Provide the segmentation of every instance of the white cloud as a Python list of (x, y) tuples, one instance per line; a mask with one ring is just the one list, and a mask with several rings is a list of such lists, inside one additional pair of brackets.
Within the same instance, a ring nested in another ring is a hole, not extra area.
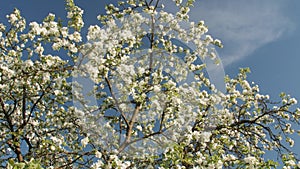
[(284, 6), (284, 1), (264, 0), (265, 1), (257, 0), (209, 0), (205, 1), (196, 1), (195, 8), (192, 8), (191, 16), (191, 20), (205, 20), (209, 28), (209, 33), (222, 40), (225, 46), (220, 52), (223, 63), (226, 66), (249, 55), (257, 49), (269, 43), (277, 40), (285, 34), (293, 30), (294, 25), (284, 13), (283, 4)]

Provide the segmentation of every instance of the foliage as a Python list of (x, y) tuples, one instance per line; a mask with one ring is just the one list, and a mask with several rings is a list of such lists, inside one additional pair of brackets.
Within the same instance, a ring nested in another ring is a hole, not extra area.
[[(9, 25), (0, 24), (0, 126), (0, 162), (3, 167), (14, 168), (159, 168), (265, 168), (277, 167), (278, 163), (265, 157), (266, 150), (276, 152), (280, 160), (286, 168), (300, 166), (299, 160), (290, 148), (295, 144), (291, 136), (294, 132), (294, 126), (299, 124), (300, 109), (293, 110), (296, 100), (282, 92), (280, 102), (272, 102), (267, 95), (260, 94), (258, 86), (247, 81), (248, 69), (241, 69), (236, 78), (225, 77), (226, 92), (222, 93), (211, 84), (205, 73), (205, 65), (202, 60), (209, 57), (218, 63), (214, 47), (222, 47), (222, 43), (208, 34), (208, 30), (203, 20), (196, 23), (190, 21), (188, 14), (194, 0), (183, 1), (173, 0), (179, 11), (173, 14), (165, 11), (161, 0), (129, 0), (118, 4), (106, 6), (106, 14), (98, 16), (100, 23), (89, 27), (87, 36), (88, 42), (82, 43), (83, 11), (71, 0), (66, 0), (68, 24), (66, 27), (51, 12), (42, 23), (30, 22), (28, 29), (25, 20), (17, 9), (7, 16)], [(96, 86), (90, 93), (95, 95), (99, 104), (91, 106), (80, 91), (86, 87), (71, 81), (71, 77), (89, 77)]]

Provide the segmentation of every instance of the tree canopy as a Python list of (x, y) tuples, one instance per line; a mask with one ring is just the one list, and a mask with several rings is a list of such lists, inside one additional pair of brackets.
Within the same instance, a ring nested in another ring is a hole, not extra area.
[[(270, 168), (282, 165), (286, 168), (300, 167), (299, 158), (291, 149), (294, 144), (295, 127), (299, 125), (300, 109), (296, 108), (297, 100), (284, 93), (280, 94), (281, 101), (272, 101), (269, 96), (260, 93), (258, 85), (247, 81), (248, 68), (240, 69), (240, 73), (235, 77), (226, 76), (224, 80), (226, 91), (220, 91), (210, 82), (203, 59), (208, 58), (219, 64), (215, 48), (223, 48), (221, 41), (208, 34), (208, 29), (203, 20), (195, 23), (189, 20), (189, 12), (195, 0), (172, 0), (177, 11), (171, 13), (164, 10), (164, 0), (128, 0), (106, 6), (106, 15), (98, 15), (99, 24), (89, 26), (87, 35), (83, 34), (83, 10), (71, 0), (66, 0), (67, 25), (51, 13), (40, 23), (35, 22), (27, 23), (17, 8), (7, 16), (8, 24), (0, 23), (0, 163), (3, 168), (217, 168)], [(96, 104), (92, 104), (83, 92), (86, 88), (86, 84), (91, 82), (93, 86), (88, 95), (95, 96)], [(270, 159), (266, 155), (268, 151), (275, 152), (278, 160)], [(90, 82), (79, 83), (78, 79), (89, 79)]]

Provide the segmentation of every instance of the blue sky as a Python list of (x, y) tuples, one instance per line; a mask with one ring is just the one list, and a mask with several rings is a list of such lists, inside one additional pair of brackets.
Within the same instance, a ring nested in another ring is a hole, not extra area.
[[(300, 45), (299, 41), (300, 37), (300, 0), (206, 0), (198, 0), (191, 12), (191, 19), (195, 21), (204, 20), (209, 28), (209, 33), (215, 37), (222, 40), (224, 44), (224, 48), (218, 51), (224, 67), (225, 73), (234, 76), (238, 73), (238, 69), (244, 67), (250, 67), (252, 72), (249, 76), (249, 80), (253, 81), (259, 85), (262, 93), (270, 95), (275, 101), (278, 100), (278, 94), (283, 91), (300, 100), (300, 55), (299, 57)], [(5, 15), (9, 14), (16, 6), (21, 12), (28, 22), (33, 21), (41, 21), (49, 12), (54, 13), (64, 19), (65, 13), (64, 8), (64, 0), (28, 0), (24, 1), (12, 0), (0, 1), (0, 22), (6, 22)], [(104, 4), (116, 1), (114, 0), (100, 0), (96, 1), (88, 0), (76, 1), (76, 3), (85, 10), (85, 31), (88, 25), (98, 23), (96, 19), (97, 14), (104, 12)], [(294, 149), (300, 154), (299, 141), (295, 145), (299, 147)], [(167, 9), (172, 10), (172, 6), (166, 6)]]

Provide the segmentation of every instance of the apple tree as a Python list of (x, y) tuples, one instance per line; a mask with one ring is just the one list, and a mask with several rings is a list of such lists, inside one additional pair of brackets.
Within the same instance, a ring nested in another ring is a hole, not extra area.
[[(300, 109), (295, 108), (296, 100), (285, 93), (280, 94), (280, 101), (273, 102), (268, 95), (260, 94), (258, 85), (247, 81), (248, 68), (242, 69), (236, 77), (225, 76), (225, 91), (218, 90), (210, 81), (206, 71), (205, 59), (209, 58), (217, 64), (221, 63), (214, 48), (223, 48), (222, 42), (208, 34), (208, 29), (204, 21), (194, 22), (189, 20), (189, 12), (193, 5), (193, 0), (175, 0), (167, 2), (159, 0), (128, 0), (106, 6), (106, 14), (98, 16), (99, 25), (89, 25), (87, 36), (82, 33), (84, 22), (82, 18), (83, 12), (72, 0), (66, 0), (68, 24), (64, 25), (55, 15), (50, 13), (41, 23), (33, 22), (27, 24), (17, 8), (7, 16), (8, 24), (0, 23), (0, 126), (0, 141), (1, 153), (0, 162), (3, 167), (36, 168), (215, 168), (270, 168), (282, 165), (286, 168), (300, 167), (299, 158), (292, 150), (295, 127), (299, 125)], [(95, 96), (96, 104), (85, 98), (86, 83), (92, 83), (93, 87), (87, 93), (91, 96)], [(266, 151), (275, 152), (278, 157), (276, 161), (268, 158)], [(163, 7), (172, 3), (177, 11), (169, 12)], [(78, 78), (91, 80), (84, 83), (77, 82)], [(84, 35), (88, 41), (83, 41)]]

